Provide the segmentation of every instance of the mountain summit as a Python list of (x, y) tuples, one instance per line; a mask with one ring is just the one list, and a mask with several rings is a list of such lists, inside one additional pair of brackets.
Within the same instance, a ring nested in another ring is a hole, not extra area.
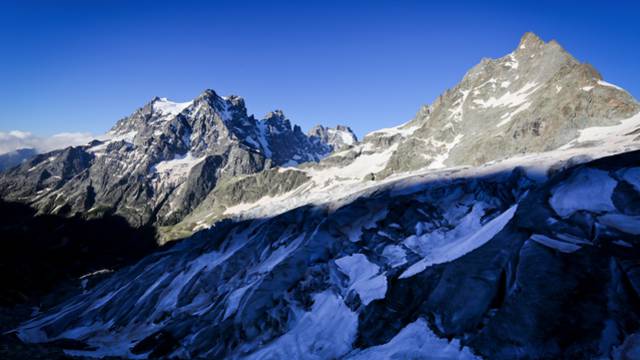
[(468, 71), (459, 84), (443, 93), (434, 103), (424, 109), (404, 127), (408, 136), (402, 140), (383, 173), (388, 175), (402, 171), (414, 170), (427, 166), (434, 168), (463, 165), (476, 165), (525, 153), (543, 152), (555, 149), (578, 137), (580, 130), (588, 127), (613, 125), (639, 112), (640, 106), (634, 98), (621, 88), (603, 81), (602, 77), (591, 65), (580, 63), (554, 41), (546, 43), (532, 33), (525, 33), (515, 51), (499, 59), (485, 59)]
[(325, 127), (321, 125), (317, 125), (308, 132), (308, 135), (317, 138), (321, 141), (330, 145), (336, 150), (355, 145), (358, 141), (357, 137), (350, 127), (339, 125), (334, 129)]

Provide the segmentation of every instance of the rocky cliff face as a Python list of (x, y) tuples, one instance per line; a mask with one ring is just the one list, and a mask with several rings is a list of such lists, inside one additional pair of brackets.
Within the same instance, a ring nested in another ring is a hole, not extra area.
[(321, 125), (317, 125), (309, 131), (308, 135), (319, 139), (323, 143), (331, 145), (334, 150), (340, 150), (350, 146), (355, 145), (358, 141), (357, 137), (353, 131), (347, 126), (338, 125), (335, 129), (325, 127)]
[(70, 148), (41, 155), (9, 171), (0, 178), (2, 197), (8, 200), (28, 202), (42, 213), (69, 214), (81, 213), (93, 218), (113, 214), (122, 215), (135, 226), (150, 224), (166, 225), (177, 222), (199, 205), (216, 186), (218, 182), (284, 165), (290, 166), (309, 161), (317, 161), (329, 154), (337, 143), (326, 137), (306, 136), (298, 126), (293, 126), (280, 110), (270, 113), (262, 121), (248, 115), (242, 98), (236, 96), (222, 97), (209, 89), (192, 101), (183, 103), (175, 103), (163, 98), (154, 98), (151, 102), (116, 124), (103, 141), (96, 140), (87, 146)]

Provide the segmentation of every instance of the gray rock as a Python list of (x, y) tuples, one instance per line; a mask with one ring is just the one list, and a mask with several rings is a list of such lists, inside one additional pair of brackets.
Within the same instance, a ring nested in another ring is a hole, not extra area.
[(546, 43), (531, 32), (523, 36), (518, 48), (508, 55), (498, 59), (484, 59), (467, 73), (459, 84), (444, 93), (431, 105), (423, 108), (408, 125), (418, 127), (410, 136), (402, 141), (382, 175), (387, 176), (399, 171), (412, 170), (431, 165), (477, 165), (519, 154), (553, 150), (567, 143), (576, 137), (579, 130), (587, 127), (613, 125), (639, 112), (640, 106), (634, 98), (625, 91), (602, 81), (602, 77), (591, 65), (578, 62), (555, 41)]
[(355, 134), (348, 126), (339, 125), (334, 129), (325, 127), (321, 125), (317, 125), (308, 132), (308, 136), (317, 138), (319, 142), (330, 145), (334, 151), (339, 150), (352, 146), (358, 142), (357, 136)]
[[(128, 117), (117, 122), (106, 139), (83, 146), (43, 154), (0, 176), (1, 195), (4, 200), (27, 202), (43, 213), (97, 217), (109, 213), (123, 216), (134, 226), (148, 225), (169, 226), (179, 223), (210, 195), (220, 181), (230, 182), (235, 178), (257, 173), (276, 166), (318, 161), (330, 153), (338, 142), (334, 137), (306, 136), (297, 125), (293, 126), (281, 111), (274, 111), (260, 121), (247, 114), (244, 100), (238, 96), (221, 97), (212, 90), (207, 90), (189, 103), (175, 103), (157, 97)], [(260, 185), (270, 187), (266, 192), (275, 196), (275, 189), (288, 187)], [(337, 134), (347, 130), (322, 128), (327, 133)]]

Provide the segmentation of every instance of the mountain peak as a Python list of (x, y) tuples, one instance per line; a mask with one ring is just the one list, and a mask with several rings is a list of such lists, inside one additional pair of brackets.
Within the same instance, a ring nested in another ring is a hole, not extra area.
[(630, 118), (640, 110), (640, 105), (627, 93), (614, 85), (604, 82), (598, 71), (588, 64), (581, 63), (555, 41), (545, 42), (532, 32), (526, 32), (516, 50), (498, 59), (485, 59), (468, 71), (460, 83), (445, 92), (433, 103), (430, 111), (420, 111), (412, 124), (419, 126), (398, 147), (394, 156), (389, 161), (386, 173), (416, 169), (427, 166), (434, 168), (457, 165), (477, 165), (527, 152), (542, 152), (563, 146), (574, 139), (584, 128), (614, 125), (621, 120)]
[(265, 121), (278, 122), (282, 122), (286, 120), (286, 116), (285, 116), (283, 111), (278, 109), (275, 110), (270, 112), (266, 114), (264, 119)]
[(537, 48), (542, 46), (546, 43), (538, 36), (535, 33), (531, 32), (526, 32), (521, 38), (518, 48), (519, 49), (533, 48)]
[(270, 118), (275, 117), (284, 118), (284, 112), (281, 110), (279, 108), (268, 113), (265, 118)]
[(336, 127), (336, 130), (342, 131), (346, 131), (352, 133), (353, 133), (353, 131), (349, 126), (343, 125), (338, 124)]
[(199, 97), (214, 97), (218, 96), (215, 90), (209, 88), (204, 90)]
[(338, 125), (334, 128), (325, 127), (321, 125), (317, 125), (309, 130), (308, 135), (319, 139), (319, 140), (332, 146), (334, 150), (338, 150), (347, 146), (353, 145), (358, 142), (357, 137), (350, 127), (342, 125)]
[(203, 92), (194, 99), (194, 102), (199, 103), (197, 102), (203, 101), (208, 103), (213, 104), (215, 103), (217, 99), (221, 99), (221, 97), (212, 89), (205, 89)]

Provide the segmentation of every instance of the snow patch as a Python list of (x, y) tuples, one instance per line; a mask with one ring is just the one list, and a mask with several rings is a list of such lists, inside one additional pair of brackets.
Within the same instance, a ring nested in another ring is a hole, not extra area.
[(460, 90), (462, 97), (455, 102), (454, 104), (455, 108), (449, 109), (450, 115), (454, 120), (460, 120), (463, 118), (464, 114), (464, 105), (468, 96), (470, 92), (470, 90)]
[(133, 130), (135, 131), (131, 131), (122, 133), (114, 133), (110, 132), (105, 135), (105, 140), (108, 140), (105, 144), (118, 141), (124, 141), (128, 143), (133, 143), (134, 139), (137, 134), (137, 131)]
[(365, 135), (365, 138), (370, 136), (377, 135), (381, 135), (386, 137), (390, 137), (398, 134), (404, 137), (406, 137), (414, 133), (420, 126), (418, 125), (408, 126), (409, 123), (405, 123), (398, 126), (389, 128), (385, 128), (374, 131)]
[(314, 182), (321, 187), (328, 185), (332, 182), (339, 179), (349, 179), (359, 181), (366, 175), (370, 173), (376, 173), (382, 171), (386, 166), (389, 159), (397, 148), (398, 144), (396, 144), (380, 152), (376, 152), (368, 154), (363, 154), (353, 160), (350, 164), (343, 166), (338, 166), (326, 168), (311, 168), (308, 172)]
[(343, 257), (335, 260), (336, 264), (340, 270), (349, 277), (349, 286), (348, 291), (355, 290), (358, 294), (362, 302), (366, 307), (372, 300), (384, 298), (387, 288), (387, 280), (385, 275), (378, 275), (380, 270), (378, 265), (371, 263), (364, 254), (355, 254)]
[(618, 86), (607, 82), (602, 80), (598, 80), (597, 83), (600, 85), (608, 87), (614, 88), (621, 91), (625, 91), (624, 89)]
[(483, 108), (500, 107), (514, 107), (519, 106), (523, 104), (527, 101), (527, 97), (534, 92), (538, 90), (539, 86), (536, 82), (528, 82), (520, 89), (513, 93), (509, 91), (505, 93), (505, 94), (498, 98), (492, 97), (486, 100), (476, 99), (474, 100), (474, 104), (475, 103)]
[(327, 129), (328, 134), (333, 137), (339, 137), (344, 145), (352, 145), (356, 142), (352, 134), (346, 131), (342, 131), (335, 129)]
[(529, 108), (531, 104), (531, 103), (528, 102), (521, 105), (515, 110), (512, 112), (505, 113), (501, 118), (503, 119), (496, 125), (496, 127), (500, 127), (505, 125), (509, 123), (513, 118), (515, 115)]
[(174, 159), (160, 162), (152, 167), (152, 172), (157, 172), (163, 180), (167, 180), (168, 183), (175, 184), (186, 178), (193, 167), (205, 159), (206, 155), (195, 159), (189, 151), (186, 155), (175, 155)]
[(444, 146), (445, 150), (441, 153), (434, 157), (432, 162), (429, 164), (428, 169), (438, 169), (446, 167), (444, 163), (448, 158), (451, 151), (456, 145), (460, 143), (464, 135), (459, 133), (450, 143), (441, 143), (436, 145), (440, 146)]
[(539, 234), (535, 234), (530, 237), (530, 240), (534, 241), (546, 247), (554, 249), (564, 253), (571, 253), (578, 250), (582, 247), (576, 244), (555, 239)]
[(513, 54), (509, 54), (507, 57), (507, 61), (505, 63), (506, 66), (509, 67), (514, 70), (518, 69), (519, 65), (519, 63)]
[(170, 101), (166, 98), (161, 98), (153, 103), (153, 110), (160, 113), (164, 115), (173, 115), (173, 116), (177, 115), (192, 104), (194, 102), (191, 101), (180, 103)]
[(579, 144), (584, 143), (600, 141), (607, 147), (612, 148), (621, 148), (626, 145), (633, 142), (633, 137), (629, 137), (628, 134), (640, 128), (640, 113), (639, 113), (631, 117), (620, 121), (619, 124), (611, 126), (601, 126), (586, 128), (579, 131), (579, 136), (575, 139), (561, 147), (557, 150), (564, 150)]

